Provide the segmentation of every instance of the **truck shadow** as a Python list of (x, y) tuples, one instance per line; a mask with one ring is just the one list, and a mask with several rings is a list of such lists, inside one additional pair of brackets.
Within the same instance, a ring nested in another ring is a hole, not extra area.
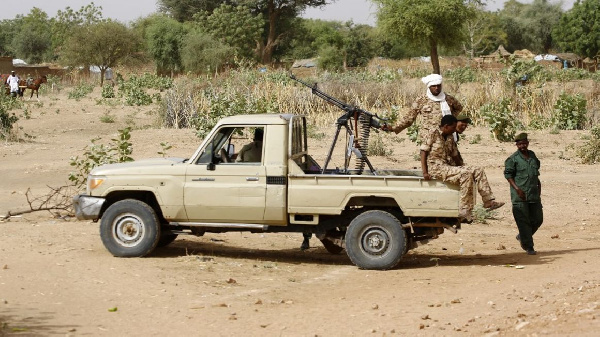
[[(183, 240), (178, 240), (166, 247), (156, 249), (150, 256), (161, 258), (170, 258), (191, 255), (210, 257), (217, 257), (258, 261), (287, 263), (296, 264), (353, 265), (344, 250), (339, 254), (331, 254), (320, 244), (314, 245), (308, 250), (303, 251), (299, 248), (301, 239), (298, 243), (298, 248), (290, 249), (267, 249), (245, 248), (233, 246), (228, 246), (226, 242), (198, 242)], [(600, 248), (588, 248), (538, 251), (538, 255), (530, 256), (522, 251), (471, 255), (451, 254), (422, 254), (410, 252), (403, 257), (396, 269), (430, 268), (440, 266), (489, 266), (539, 265), (556, 262), (562, 256), (578, 252), (595, 251), (600, 250)]]

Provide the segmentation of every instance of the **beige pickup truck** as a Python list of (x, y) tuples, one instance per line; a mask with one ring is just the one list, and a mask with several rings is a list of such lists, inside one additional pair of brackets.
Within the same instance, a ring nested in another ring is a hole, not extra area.
[[(330, 253), (339, 253), (345, 249), (351, 261), (362, 269), (388, 269), (396, 266), (408, 250), (437, 237), (447, 229), (455, 232), (460, 226), (458, 219), (459, 187), (432, 180), (423, 180), (420, 170), (381, 170), (358, 172), (321, 168), (308, 152), (307, 122), (305, 116), (286, 114), (242, 115), (224, 118), (214, 128), (189, 159), (162, 158), (99, 166), (88, 176), (86, 193), (73, 197), (78, 220), (100, 220), (100, 234), (105, 247), (116, 257), (144, 257), (157, 247), (166, 246), (182, 234), (202, 235), (206, 232), (248, 231), (262, 233), (294, 232), (316, 235)], [(247, 155), (252, 149), (255, 155)]]

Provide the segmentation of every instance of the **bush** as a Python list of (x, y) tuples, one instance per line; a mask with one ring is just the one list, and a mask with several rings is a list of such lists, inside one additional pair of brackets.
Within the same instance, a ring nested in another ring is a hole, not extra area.
[(592, 128), (590, 132), (590, 139), (586, 143), (579, 147), (576, 151), (577, 156), (581, 159), (582, 163), (587, 164), (594, 164), (600, 161), (600, 126), (598, 125)]
[(491, 133), (494, 138), (495, 139), (502, 142), (513, 141), (517, 130), (521, 125), (514, 114), (511, 110), (510, 100), (506, 98), (497, 103), (491, 103), (484, 105), (480, 108), (480, 112), (489, 127)]
[(107, 145), (95, 143), (101, 138), (96, 138), (91, 140), (91, 146), (86, 146), (84, 149), (83, 159), (78, 156), (70, 158), (70, 165), (75, 167), (76, 172), (70, 172), (68, 178), (76, 188), (81, 189), (85, 185), (88, 175), (94, 167), (106, 164), (131, 161), (134, 159), (130, 157), (132, 150), (132, 143), (129, 142), (131, 129), (128, 127), (119, 131), (119, 137), (111, 140), (112, 142)]
[(554, 126), (559, 129), (566, 130), (579, 130), (583, 129), (586, 119), (587, 112), (586, 108), (587, 102), (583, 96), (579, 94), (573, 95), (562, 93), (559, 97), (554, 106), (554, 109), (552, 115), (552, 121)]
[(476, 71), (469, 67), (463, 67), (461, 68), (449, 69), (444, 73), (444, 77), (447, 77), (453, 80), (453, 82), (461, 84), (464, 83), (475, 82), (477, 78)]
[(18, 117), (14, 113), (10, 114), (5, 107), (0, 105), (0, 137), (1, 139), (5, 139), (9, 138), (9, 135), (12, 130), (14, 124), (18, 121)]
[(332, 71), (337, 71), (343, 69), (344, 62), (344, 58), (343, 54), (339, 49), (332, 46), (323, 47), (319, 52), (318, 64), (321, 69)]
[(102, 94), (101, 94), (103, 98), (114, 98), (115, 96), (115, 92), (113, 86), (110, 84), (104, 84), (102, 88)]
[(82, 98), (93, 92), (93, 85), (84, 83), (77, 86), (68, 94), (68, 98), (77, 100), (77, 101)]

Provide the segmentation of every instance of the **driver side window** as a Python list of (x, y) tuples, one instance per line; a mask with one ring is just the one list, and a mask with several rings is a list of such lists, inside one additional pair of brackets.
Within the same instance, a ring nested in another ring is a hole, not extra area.
[(264, 151), (262, 144), (265, 128), (261, 126), (259, 127), (238, 126), (236, 127), (223, 127), (218, 130), (207, 144), (196, 164), (206, 164), (213, 163), (217, 165), (224, 164), (261, 164)]

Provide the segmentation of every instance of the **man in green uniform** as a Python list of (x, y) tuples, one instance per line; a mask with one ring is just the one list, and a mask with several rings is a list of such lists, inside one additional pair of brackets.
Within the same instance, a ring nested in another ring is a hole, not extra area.
[(543, 211), (541, 201), (541, 183), (539, 179), (539, 174), (540, 162), (533, 151), (528, 150), (529, 141), (526, 133), (522, 133), (516, 136), (515, 140), (518, 150), (506, 159), (504, 174), (510, 185), (510, 189), (513, 215), (519, 231), (517, 238), (520, 242), (523, 249), (530, 255), (535, 255), (533, 236), (543, 222)]

